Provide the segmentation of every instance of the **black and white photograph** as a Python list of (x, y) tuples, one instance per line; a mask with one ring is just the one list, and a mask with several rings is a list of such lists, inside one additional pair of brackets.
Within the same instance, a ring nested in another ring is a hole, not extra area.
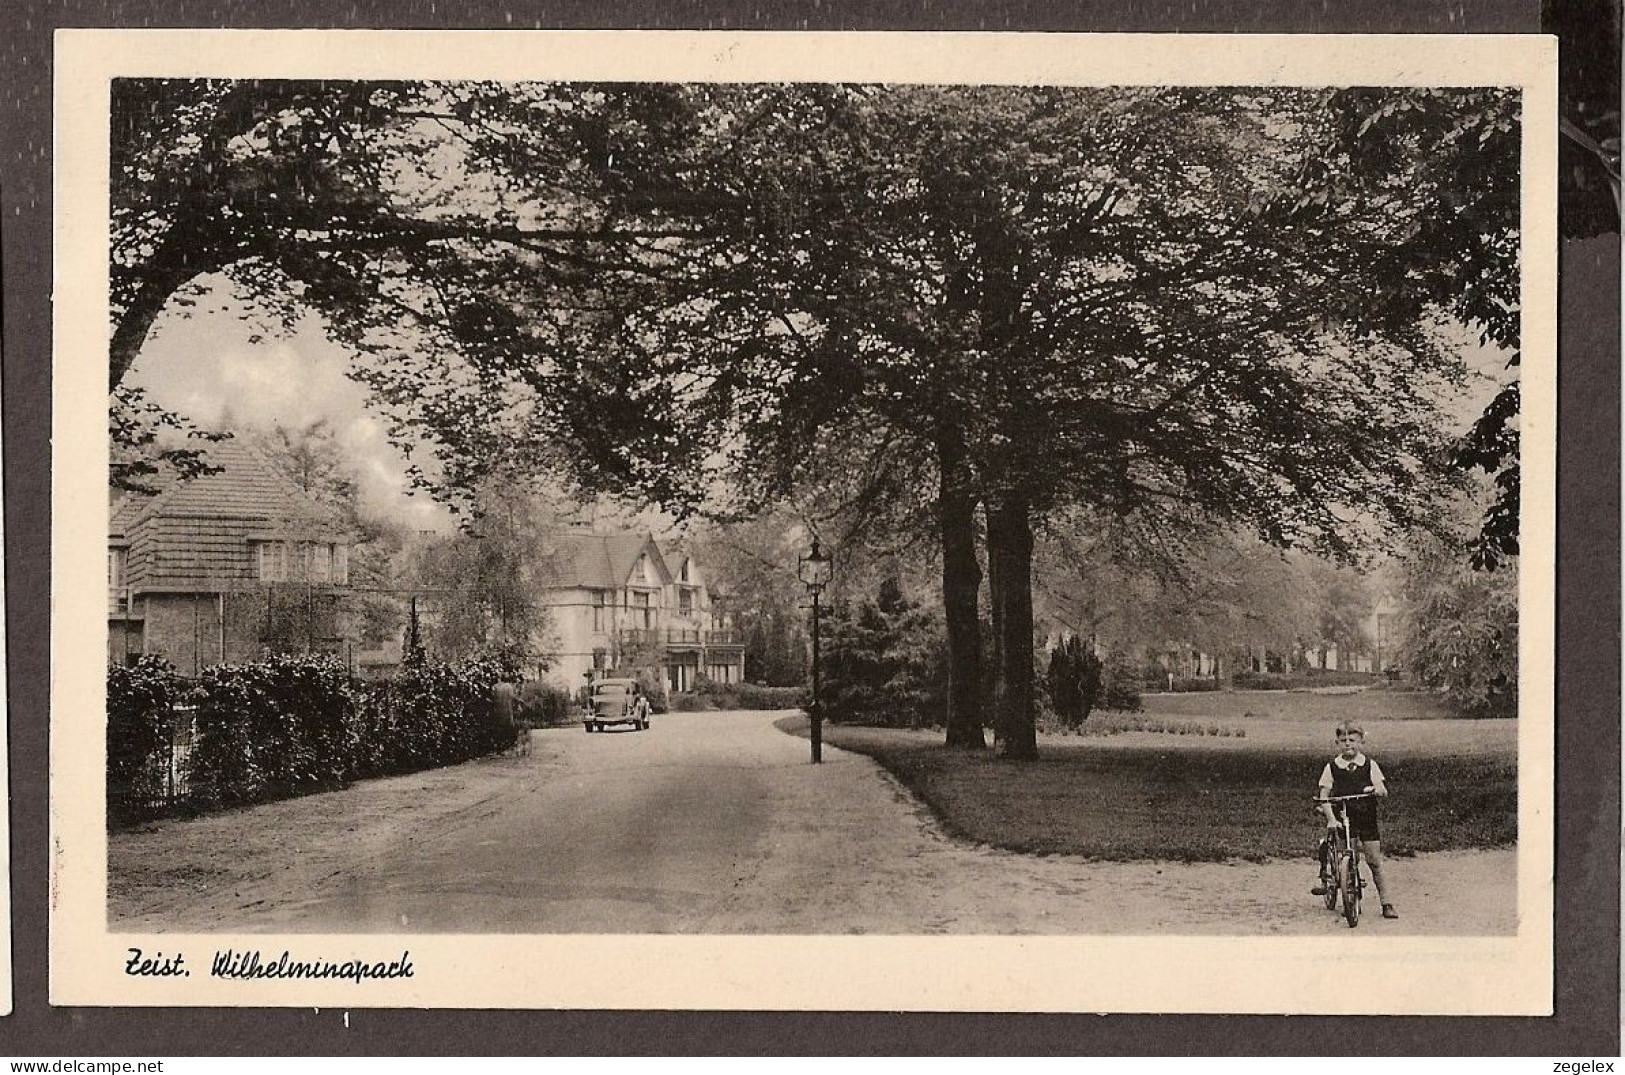
[[(59, 239), (84, 274), (58, 311), (58, 444), (56, 613), (55, 836), (53, 1000), (63, 1003), (310, 1003), (363, 991), (371, 1004), (1531, 1013), (1550, 1010), (1554, 313), (1549, 41), (1323, 38), (1314, 49), (1082, 36), (547, 34), (432, 43), (202, 34), (197, 64), (158, 41), (84, 34), (86, 85), (57, 91), (102, 109), (69, 136), (87, 167), (59, 184)], [(1321, 978), (1326, 960), (1403, 980), (1376, 996)], [(95, 617), (94, 543), (106, 539), (106, 621)]]

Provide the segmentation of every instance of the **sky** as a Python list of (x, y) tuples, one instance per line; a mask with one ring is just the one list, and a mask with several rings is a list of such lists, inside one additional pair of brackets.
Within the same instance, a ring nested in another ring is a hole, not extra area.
[(424, 494), (410, 495), (405, 460), (389, 441), (385, 422), (366, 408), (366, 389), (347, 377), (348, 352), (328, 339), (319, 322), (309, 317), (291, 333), (259, 324), (223, 283), (208, 288), (187, 317), (173, 307), (161, 317), (126, 382), (145, 389), (149, 400), (207, 427), (301, 427), (325, 417), (355, 466), (365, 507), (396, 519), (413, 529), (449, 531), (457, 525), (451, 514)]

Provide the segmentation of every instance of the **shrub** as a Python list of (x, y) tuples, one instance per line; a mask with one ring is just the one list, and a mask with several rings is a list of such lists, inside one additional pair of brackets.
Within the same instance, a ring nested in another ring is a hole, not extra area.
[(576, 718), (576, 703), (571, 691), (540, 681), (528, 681), (521, 686), (519, 693), (520, 718), (532, 727), (557, 726), (572, 723)]
[(1077, 729), (1078, 734), (1090, 736), (1109, 736), (1127, 732), (1139, 732), (1182, 736), (1245, 737), (1245, 729), (1217, 724), (1207, 724), (1197, 721), (1102, 714)]
[(709, 711), (717, 707), (713, 703), (713, 696), (696, 692), (676, 692), (671, 695), (670, 711), (679, 713)]
[(898, 727), (923, 727), (939, 721), (946, 704), (947, 658), (941, 623), (930, 611), (904, 594), (896, 580), (885, 580), (873, 599), (831, 603), (825, 629), (824, 683), (821, 699), (826, 717), (832, 721)]
[(1119, 651), (1111, 651), (1103, 661), (1100, 708), (1134, 713), (1141, 709), (1141, 699), (1142, 681), (1133, 661), (1125, 654)]
[(223, 665), (206, 670), (200, 682), (196, 745), (191, 761), (198, 790), (209, 803), (232, 805), (260, 801), (341, 783), (349, 776), (351, 752), (348, 731), (351, 701), (345, 667), (333, 657), (276, 656), (258, 664)]
[(1067, 725), (1074, 728), (1087, 718), (1102, 696), (1104, 665), (1098, 656), (1076, 635), (1059, 643), (1051, 652), (1049, 665), (1042, 682), (1048, 692), (1050, 704), (1059, 718)]
[(739, 708), (757, 710), (804, 709), (811, 703), (811, 687), (801, 686), (770, 686), (747, 683), (734, 685), (734, 692), (739, 704)]

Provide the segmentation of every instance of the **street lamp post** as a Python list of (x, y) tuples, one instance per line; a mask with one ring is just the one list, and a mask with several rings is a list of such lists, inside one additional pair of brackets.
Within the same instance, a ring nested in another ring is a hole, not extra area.
[(814, 764), (822, 762), (822, 723), (820, 695), (820, 595), (832, 576), (832, 563), (829, 557), (821, 552), (818, 540), (815, 536), (808, 555), (799, 559), (798, 576), (805, 585), (812, 602), (812, 696), (810, 708), (811, 730), (811, 759)]

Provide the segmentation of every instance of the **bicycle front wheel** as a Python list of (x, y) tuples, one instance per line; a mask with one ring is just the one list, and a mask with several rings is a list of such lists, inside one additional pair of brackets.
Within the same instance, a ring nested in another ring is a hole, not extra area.
[(1339, 856), (1337, 866), (1338, 887), (1341, 897), (1343, 915), (1349, 927), (1353, 928), (1358, 925), (1360, 914), (1360, 895), (1356, 864), (1352, 854), (1346, 852)]

